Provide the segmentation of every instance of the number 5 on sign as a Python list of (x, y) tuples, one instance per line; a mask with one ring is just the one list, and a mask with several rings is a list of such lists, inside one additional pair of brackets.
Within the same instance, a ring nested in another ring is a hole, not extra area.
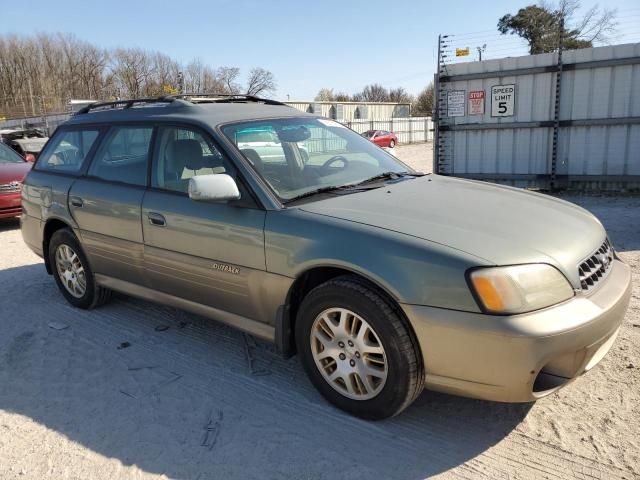
[(515, 84), (509, 85), (499, 85), (491, 87), (491, 117), (505, 117), (514, 115), (515, 97)]

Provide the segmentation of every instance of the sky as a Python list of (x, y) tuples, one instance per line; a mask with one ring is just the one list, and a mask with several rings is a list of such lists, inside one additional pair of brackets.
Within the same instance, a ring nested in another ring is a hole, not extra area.
[[(80, 1), (72, 0), (22, 0), (5, 3), (0, 9), (0, 33), (65, 32), (103, 47), (139, 47), (163, 52), (184, 63), (196, 57), (212, 66), (237, 66), (246, 74), (251, 67), (258, 66), (272, 71), (279, 87), (273, 97), (284, 100), (311, 100), (323, 86), (353, 94), (369, 83), (380, 83), (387, 87), (402, 86), (411, 93), (417, 93), (431, 80), (436, 69), (438, 34), (452, 34), (453, 47), (470, 47), (469, 61), (477, 58), (477, 47), (486, 44), (485, 58), (526, 54), (526, 45), (516, 37), (499, 35), (496, 29), (497, 20), (506, 13), (515, 14), (519, 8), (536, 2), (532, 0), (513, 1), (499, 0), (486, 1), (450, 0), (443, 2), (420, 0), (314, 0), (191, 0), (187, 1), (141, 0)], [(608, 0), (605, 6), (619, 10), (619, 36), (613, 43), (640, 42), (640, 0)], [(595, 3), (583, 0), (583, 7), (591, 7)]]

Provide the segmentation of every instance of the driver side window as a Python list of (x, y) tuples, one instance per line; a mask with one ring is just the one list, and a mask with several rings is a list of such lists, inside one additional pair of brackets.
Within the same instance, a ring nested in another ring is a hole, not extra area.
[(236, 170), (227, 158), (223, 156), (213, 143), (199, 131), (186, 127), (169, 127), (160, 127), (158, 134), (158, 148), (152, 165), (152, 187), (178, 192), (188, 193), (189, 179), (194, 176), (226, 173), (236, 179)]

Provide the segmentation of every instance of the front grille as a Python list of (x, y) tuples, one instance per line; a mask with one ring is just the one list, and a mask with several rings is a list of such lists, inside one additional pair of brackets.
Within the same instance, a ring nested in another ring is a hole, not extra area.
[(20, 192), (21, 188), (21, 187), (20, 183), (16, 182), (13, 182), (5, 184), (0, 184), (0, 193), (11, 193)]
[(606, 240), (599, 249), (595, 251), (592, 255), (579, 266), (579, 275), (582, 291), (588, 291), (597, 286), (599, 281), (606, 277), (612, 266), (614, 256), (613, 249), (608, 240)]

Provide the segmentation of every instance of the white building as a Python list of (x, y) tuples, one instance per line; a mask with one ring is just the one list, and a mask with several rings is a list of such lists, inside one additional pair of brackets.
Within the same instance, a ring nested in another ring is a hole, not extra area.
[(317, 114), (343, 122), (361, 119), (374, 120), (387, 120), (391, 118), (406, 118), (410, 117), (411, 107), (410, 103), (380, 102), (343, 102), (321, 101), (285, 101), (286, 104), (299, 110), (304, 112)]

